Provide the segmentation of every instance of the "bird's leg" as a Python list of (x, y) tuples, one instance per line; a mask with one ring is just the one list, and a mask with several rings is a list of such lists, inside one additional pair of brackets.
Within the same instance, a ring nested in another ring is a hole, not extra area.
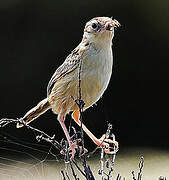
[(85, 131), (85, 132), (92, 140), (96, 145), (102, 148), (104, 148), (105, 153), (110, 154), (111, 154), (115, 153), (114, 149), (114, 147), (111, 147), (110, 144), (112, 144), (116, 147), (115, 149), (118, 149), (118, 142), (114, 140), (108, 139), (110, 137), (106, 137), (106, 135), (103, 135), (100, 139), (96, 138), (92, 132), (90, 132), (84, 124), (81, 124), (81, 121), (79, 120), (80, 118), (80, 114), (79, 110), (77, 110), (72, 113), (72, 117), (76, 123), (80, 126), (82, 125), (82, 129)]
[[(65, 119), (64, 115), (59, 115), (58, 119), (61, 126), (64, 132), (69, 145), (68, 152), (71, 151), (71, 156), (70, 160), (73, 160), (76, 152), (75, 148), (76, 150), (77, 146), (76, 142), (72, 142), (71, 138), (68, 131), (64, 121), (65, 121)], [(63, 153), (63, 151), (60, 152)]]

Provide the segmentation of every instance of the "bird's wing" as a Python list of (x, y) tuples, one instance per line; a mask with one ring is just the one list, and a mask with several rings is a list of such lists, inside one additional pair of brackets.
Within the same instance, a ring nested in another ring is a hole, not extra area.
[(63, 77), (67, 74), (71, 72), (76, 69), (79, 65), (79, 63), (82, 58), (82, 56), (85, 50), (85, 49), (84, 45), (83, 48), (79, 45), (78, 47), (73, 50), (69, 56), (67, 56), (66, 60), (64, 62), (55, 72), (49, 82), (47, 88), (47, 96), (49, 96), (55, 83), (56, 83), (56, 81)]

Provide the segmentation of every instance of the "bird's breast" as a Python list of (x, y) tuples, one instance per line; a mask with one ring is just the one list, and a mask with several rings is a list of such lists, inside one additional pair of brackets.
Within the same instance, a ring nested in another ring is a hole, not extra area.
[(91, 55), (85, 59), (84, 60), (82, 66), (82, 82), (81, 80), (82, 97), (86, 104), (86, 108), (90, 107), (92, 105), (98, 101), (101, 97), (106, 89), (109, 83), (111, 77), (112, 71), (113, 59), (111, 47), (110, 48), (105, 50), (106, 51), (101, 50), (98, 54), (92, 55)]

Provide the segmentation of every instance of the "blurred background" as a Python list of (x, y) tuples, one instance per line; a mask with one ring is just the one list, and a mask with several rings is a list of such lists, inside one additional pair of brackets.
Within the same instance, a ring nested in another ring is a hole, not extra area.
[[(56, 69), (65, 59), (68, 54), (78, 45), (81, 40), (85, 23), (94, 17), (101, 16), (112, 16), (121, 23), (121, 27), (116, 30), (113, 42), (114, 61), (113, 74), (108, 88), (103, 97), (99, 101), (96, 106), (85, 111), (83, 115), (83, 121), (94, 134), (99, 137), (106, 132), (108, 122), (113, 123), (113, 130), (120, 145), (120, 149), (136, 146), (161, 148), (169, 150), (169, 128), (168, 124), (169, 118), (168, 110), (169, 104), (169, 17), (169, 5), (168, 1), (151, 0), (147, 1), (139, 0), (136, 1), (132, 0), (106, 0), (102, 1), (94, 0), (87, 0), (83, 1), (75, 0), (70, 1), (64, 0), (60, 1), (54, 0), (0, 0), (0, 7), (0, 80), (1, 84), (0, 95), (1, 102), (0, 109), (1, 109), (0, 118), (6, 117), (11, 118), (21, 117), (41, 100), (46, 97), (46, 89), (48, 82)], [(40, 129), (52, 135), (56, 134), (57, 139), (60, 140), (65, 137), (57, 120), (57, 116), (50, 111), (31, 124), (31, 125)], [(2, 135), (5, 131), (12, 136), (23, 139), (26, 141), (34, 141), (34, 136), (24, 128), (16, 129), (13, 125), (0, 130)], [(85, 136), (85, 146), (90, 150), (96, 147), (87, 136)], [(66, 122), (69, 126), (71, 117), (72, 116), (68, 116)], [(77, 125), (73, 124), (77, 129)]]

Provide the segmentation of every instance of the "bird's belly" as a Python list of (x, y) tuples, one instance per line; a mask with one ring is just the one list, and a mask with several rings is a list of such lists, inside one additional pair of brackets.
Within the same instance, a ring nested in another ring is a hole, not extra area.
[(84, 109), (86, 109), (96, 103), (102, 96), (105, 90), (106, 90), (110, 80), (112, 72), (112, 56), (109, 56), (109, 58), (101, 57), (101, 59), (96, 59), (95, 67), (92, 67), (90, 64), (90, 67), (88, 71), (84, 71), (85, 72), (84, 74), (82, 70), (82, 79), (81, 84), (82, 98), (86, 105), (85, 105)]
[(111, 72), (107, 72), (103, 73), (103, 71), (100, 75), (100, 73), (90, 74), (86, 75), (86, 77), (82, 78), (81, 84), (82, 98), (85, 103), (85, 105), (84, 109), (86, 109), (96, 103), (102, 96), (107, 87), (110, 80), (111, 74)]

